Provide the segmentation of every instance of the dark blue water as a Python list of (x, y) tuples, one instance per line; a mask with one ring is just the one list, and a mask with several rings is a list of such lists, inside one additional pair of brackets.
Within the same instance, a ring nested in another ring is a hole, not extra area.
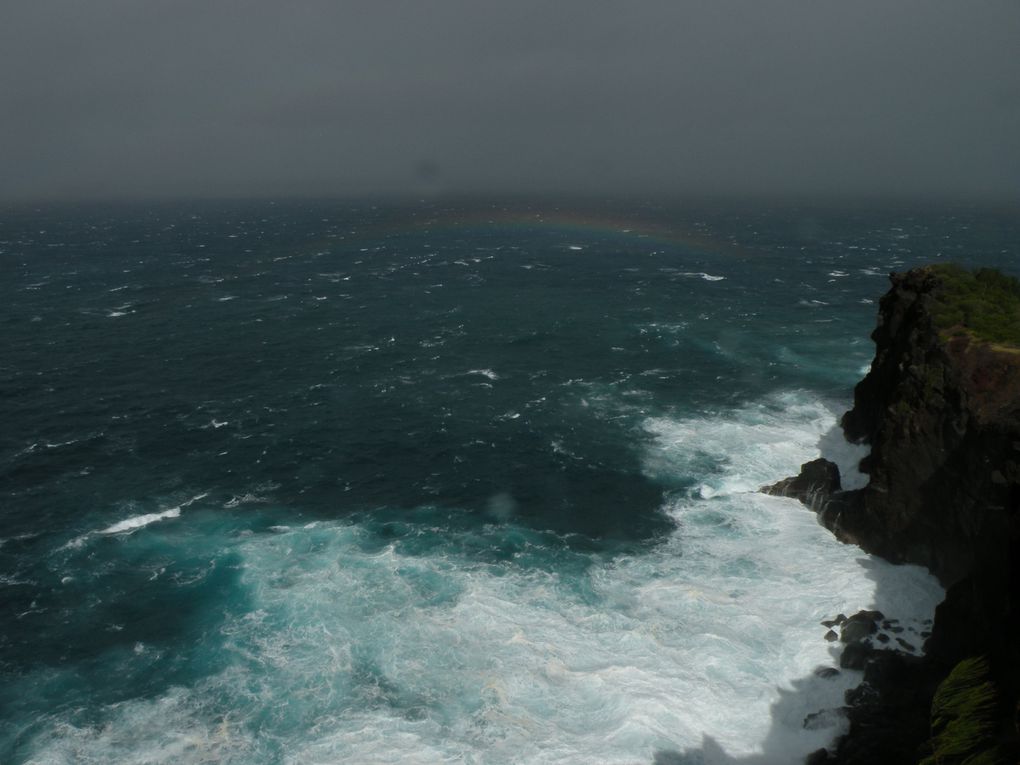
[[(634, 762), (697, 745), (709, 733), (735, 754), (758, 751), (775, 722), (775, 687), (806, 673), (830, 650), (815, 635), (815, 617), (865, 604), (873, 587), (853, 550), (837, 544), (806, 515), (752, 491), (837, 442), (831, 429), (873, 352), (869, 334), (888, 272), (943, 259), (1015, 270), (1018, 218), (994, 210), (829, 210), (514, 202), (510, 204), (211, 203), (4, 210), (0, 218), (0, 444), (1, 762)], [(793, 728), (783, 746), (806, 753), (835, 734)], [(771, 598), (799, 603), (779, 625), (769, 618)], [(793, 544), (815, 552), (794, 567), (782, 552)], [(903, 586), (936, 592), (919, 572), (910, 572)]]

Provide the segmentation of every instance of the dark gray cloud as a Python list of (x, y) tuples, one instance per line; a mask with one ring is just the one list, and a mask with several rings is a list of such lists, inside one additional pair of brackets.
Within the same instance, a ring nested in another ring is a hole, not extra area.
[(596, 0), (383, 2), (228, 0), (36, 0), (5, 3), (0, 13), (0, 198), (180, 195), (206, 196), (504, 191), (521, 192), (791, 194), (918, 194), (1020, 198), (1020, 3), (1014, 1), (958, 3), (922, 0), (876, 2), (680, 0), (607, 3)]

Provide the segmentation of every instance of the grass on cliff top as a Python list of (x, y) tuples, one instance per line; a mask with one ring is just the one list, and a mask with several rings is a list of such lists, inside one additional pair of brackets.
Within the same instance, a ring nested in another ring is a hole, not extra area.
[(1020, 280), (1001, 273), (994, 269), (985, 268), (969, 271), (954, 264), (940, 264), (931, 268), (939, 278), (940, 286), (935, 295), (934, 317), (938, 326), (944, 330), (961, 327), (980, 339), (994, 343), (1020, 346)]

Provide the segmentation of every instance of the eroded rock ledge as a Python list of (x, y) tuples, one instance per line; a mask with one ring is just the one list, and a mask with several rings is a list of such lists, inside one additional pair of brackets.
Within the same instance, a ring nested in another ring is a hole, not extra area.
[(997, 696), (994, 724), (985, 735), (1009, 763), (1018, 761), (1017, 721), (1020, 692), (1020, 634), (1015, 599), (1020, 591), (1014, 560), (1018, 551), (1020, 496), (1020, 348), (983, 341), (963, 327), (939, 325), (945, 306), (943, 270), (925, 268), (891, 276), (892, 288), (881, 300), (878, 325), (872, 336), (877, 350), (870, 372), (855, 388), (853, 408), (843, 416), (842, 426), (849, 441), (870, 443), (871, 452), (860, 468), (871, 477), (866, 488), (841, 492), (837, 467), (824, 459), (806, 463), (799, 475), (762, 490), (798, 498), (818, 513), (820, 521), (841, 539), (897, 563), (924, 564), (947, 587), (947, 599), (939, 606), (924, 660), (907, 662), (890, 653), (867, 661), (864, 685), (851, 694), (850, 731), (826, 761), (846, 763), (917, 762), (932, 754), (931, 700), (939, 685), (959, 663), (971, 657), (986, 657)]

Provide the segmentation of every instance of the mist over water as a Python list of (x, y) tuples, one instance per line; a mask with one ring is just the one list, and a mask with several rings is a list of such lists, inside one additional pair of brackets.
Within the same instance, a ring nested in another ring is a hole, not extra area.
[(837, 662), (819, 620), (875, 605), (913, 625), (929, 618), (942, 593), (932, 578), (914, 567), (892, 567), (837, 542), (796, 502), (755, 493), (822, 452), (839, 459), (849, 480), (861, 452), (843, 443), (833, 429), (874, 349), (868, 339), (887, 272), (938, 259), (1009, 267), (1016, 220), (975, 210), (869, 212), (549, 204), (347, 205), (324, 203), (8, 209), (0, 220), (0, 293), (6, 350), (0, 362), (0, 604), (0, 760), (20, 763), (643, 762), (714, 754), (792, 762), (840, 733), (840, 718), (804, 728), (806, 715), (839, 706), (858, 674), (809, 680), (815, 667)]

